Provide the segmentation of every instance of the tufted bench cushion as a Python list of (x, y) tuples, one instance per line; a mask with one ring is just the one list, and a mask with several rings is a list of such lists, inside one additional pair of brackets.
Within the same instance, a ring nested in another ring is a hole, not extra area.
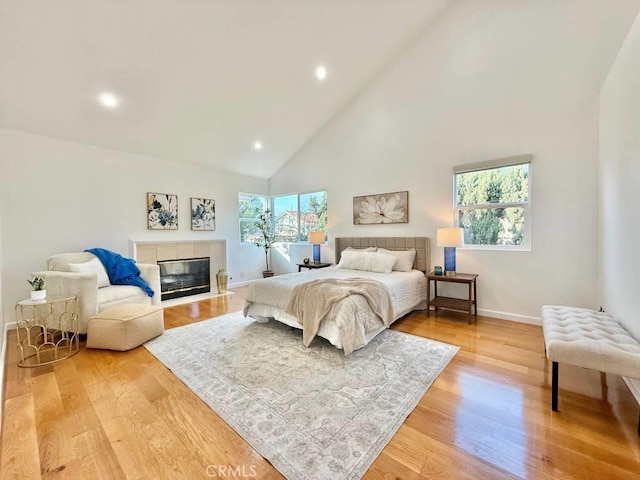
[[(618, 321), (610, 315), (592, 310), (574, 307), (545, 305), (542, 309), (542, 322), (547, 358), (552, 361), (552, 410), (558, 411), (558, 392), (559, 362), (609, 373), (620, 375), (629, 387), (636, 401), (640, 402), (640, 343), (626, 331)], [(640, 418), (638, 424), (638, 433), (640, 436)]]
[(542, 320), (545, 344), (548, 359), (555, 362), (560, 362), (629, 377), (640, 377), (640, 343), (635, 339), (610, 315), (592, 310), (573, 307), (544, 305), (542, 309)]

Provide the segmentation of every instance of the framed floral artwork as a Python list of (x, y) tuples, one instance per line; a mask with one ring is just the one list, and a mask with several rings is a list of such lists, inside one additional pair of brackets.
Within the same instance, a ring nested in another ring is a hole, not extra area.
[(177, 195), (158, 193), (147, 193), (147, 203), (148, 225), (148, 229), (153, 230), (178, 230), (178, 216)]
[(353, 197), (353, 225), (376, 224), (403, 223), (408, 223), (408, 191), (388, 193)]
[(215, 231), (215, 200), (209, 199), (191, 197), (191, 230), (208, 231)]

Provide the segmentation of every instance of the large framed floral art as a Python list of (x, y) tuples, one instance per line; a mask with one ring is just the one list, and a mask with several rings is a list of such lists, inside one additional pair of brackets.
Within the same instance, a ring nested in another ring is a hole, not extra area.
[(148, 225), (148, 229), (153, 230), (178, 230), (178, 212), (177, 195), (172, 194), (154, 193), (147, 193), (147, 203)]
[(360, 196), (353, 198), (353, 221), (354, 225), (372, 224), (408, 223), (408, 191), (397, 192)]

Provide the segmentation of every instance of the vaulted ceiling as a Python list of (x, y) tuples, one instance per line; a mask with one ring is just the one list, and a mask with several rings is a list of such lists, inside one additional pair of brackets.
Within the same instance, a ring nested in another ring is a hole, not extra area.
[[(61, 0), (0, 0), (0, 126), (174, 161), (197, 164), (268, 179), (390, 63), (446, 8), (450, 0)], [(97, 100), (102, 92), (111, 92), (121, 101), (116, 108), (105, 108)], [(320, 82), (313, 73), (318, 65), (326, 66), (327, 78)], [(256, 150), (253, 143), (260, 141), (264, 148)]]

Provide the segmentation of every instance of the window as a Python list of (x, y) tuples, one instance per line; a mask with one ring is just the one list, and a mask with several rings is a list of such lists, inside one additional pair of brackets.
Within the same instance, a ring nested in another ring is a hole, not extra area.
[(298, 195), (292, 195), (273, 197), (274, 229), (277, 242), (282, 242), (289, 243), (298, 241), (299, 221)]
[(530, 244), (531, 231), (529, 219), (530, 175), (531, 154), (479, 163), (454, 167), (455, 190), (455, 220), (459, 227), (463, 227), (465, 245), (476, 245), (486, 247), (496, 246), (502, 248), (528, 248)]
[(273, 209), (276, 237), (278, 242), (288, 242), (307, 241), (310, 231), (327, 231), (327, 198), (326, 191), (321, 191), (302, 194), (295, 194), (273, 197)]
[(290, 243), (301, 241), (307, 241), (309, 232), (314, 231), (327, 231), (327, 198), (326, 191), (300, 194), (294, 194), (270, 197), (241, 193), (239, 199), (240, 239), (242, 243), (253, 243), (260, 238), (260, 232), (256, 231), (257, 216), (267, 208), (271, 208), (274, 225), (274, 229), (277, 242)]
[(303, 241), (307, 241), (310, 232), (317, 231), (327, 232), (327, 195), (325, 190), (320, 192), (308, 193), (300, 195), (300, 231), (299, 238)]
[(268, 203), (268, 197), (264, 196), (241, 193), (239, 195), (239, 211), (240, 233), (240, 239), (241, 243), (254, 243), (262, 238), (261, 233), (257, 230), (256, 225), (258, 221), (258, 215), (266, 210)]

